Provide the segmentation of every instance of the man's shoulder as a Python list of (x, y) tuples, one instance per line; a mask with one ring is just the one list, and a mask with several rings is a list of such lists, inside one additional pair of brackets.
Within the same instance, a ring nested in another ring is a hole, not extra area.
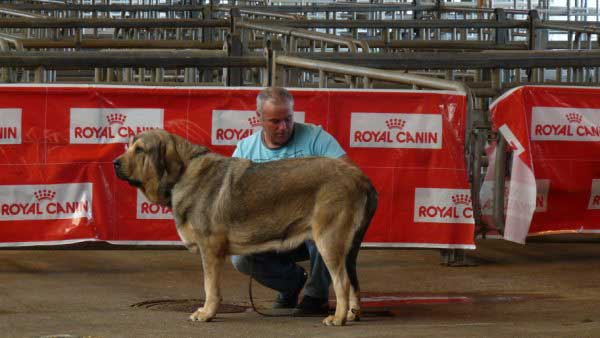
[(256, 132), (244, 138), (237, 143), (236, 148), (233, 154), (234, 157), (248, 158), (252, 152), (254, 152), (260, 141), (260, 132)]
[(322, 127), (319, 125), (317, 125), (309, 123), (302, 123), (298, 122), (295, 126), (296, 130), (301, 137), (310, 138), (316, 137), (317, 136), (324, 131)]
[(341, 147), (333, 135), (327, 132), (322, 126), (307, 123), (302, 126), (298, 142), (304, 145), (308, 150), (308, 152), (311, 156), (338, 157), (345, 155), (345, 151)]
[(260, 132), (254, 132), (254, 133), (238, 141), (238, 148), (241, 144), (241, 146), (248, 146), (253, 143), (257, 141), (257, 139), (260, 139)]
[(295, 122), (295, 127), (298, 127), (302, 129), (309, 130), (316, 130), (321, 129), (323, 128), (319, 125), (316, 125), (311, 123), (303, 122)]

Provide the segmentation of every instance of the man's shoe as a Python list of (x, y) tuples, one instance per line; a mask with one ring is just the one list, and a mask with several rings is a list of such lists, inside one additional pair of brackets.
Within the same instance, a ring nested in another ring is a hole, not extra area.
[(328, 299), (317, 298), (305, 295), (297, 306), (293, 314), (295, 316), (303, 316), (324, 315), (329, 313), (329, 306)]
[(297, 289), (293, 292), (289, 294), (285, 294), (279, 293), (272, 307), (274, 309), (292, 309), (296, 307), (298, 301), (298, 297), (300, 293), (303, 288), (308, 276), (306, 272), (302, 269), (302, 275), (301, 282)]

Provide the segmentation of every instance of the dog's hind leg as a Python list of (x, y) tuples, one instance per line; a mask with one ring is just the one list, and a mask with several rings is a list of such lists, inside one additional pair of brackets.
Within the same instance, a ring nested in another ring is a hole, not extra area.
[(350, 287), (348, 276), (344, 263), (344, 257), (334, 252), (335, 250), (328, 249), (323, 242), (317, 242), (317, 247), (331, 275), (333, 287), (336, 298), (336, 307), (335, 314), (329, 316), (323, 320), (323, 323), (329, 326), (332, 325), (339, 326), (345, 324), (349, 306), (348, 302)]
[(361, 313), (360, 304), (360, 290), (358, 278), (356, 268), (356, 264), (358, 249), (352, 248), (346, 259), (346, 267), (348, 274), (350, 282), (349, 295), (349, 307), (346, 318), (347, 321), (359, 321)]
[(356, 268), (358, 254), (364, 237), (377, 207), (377, 200), (378, 198), (376, 190), (371, 186), (367, 195), (367, 198), (365, 202), (360, 202), (356, 210), (363, 210), (362, 206), (364, 206), (363, 216), (358, 229), (354, 235), (351, 247), (346, 259), (346, 266), (351, 284), (349, 296), (349, 310), (347, 316), (347, 321), (359, 321), (361, 313), (360, 306), (360, 288)]
[(346, 269), (347, 269), (350, 282), (349, 301), (349, 309), (347, 315), (347, 321), (359, 321), (361, 313), (360, 304), (360, 287), (357, 272), (357, 259), (363, 238), (366, 231), (366, 227), (362, 227), (357, 230), (354, 236), (350, 250), (346, 258)]
[[(349, 230), (346, 225), (350, 221), (348, 216), (344, 211), (340, 214), (332, 215), (327, 211), (313, 219), (319, 223), (313, 225), (313, 238), (320, 253), (330, 273), (336, 298), (336, 307), (335, 314), (324, 319), (323, 323), (327, 325), (344, 325), (349, 307), (350, 282), (346, 266), (346, 256), (348, 252), (351, 241)], [(320, 224), (327, 224), (326, 229), (318, 225)]]
[(212, 237), (200, 243), (200, 250), (202, 255), (205, 295), (206, 299), (203, 307), (194, 312), (189, 319), (193, 321), (202, 321), (207, 322), (212, 320), (215, 316), (220, 304), (221, 298), (220, 287), (220, 281), (225, 258), (222, 242)]
[(360, 304), (360, 287), (356, 267), (357, 269), (357, 258), (368, 224), (366, 226), (361, 226), (355, 233), (350, 249), (346, 258), (346, 269), (347, 269), (350, 282), (349, 301), (349, 309), (347, 315), (347, 321), (359, 321), (361, 313)]

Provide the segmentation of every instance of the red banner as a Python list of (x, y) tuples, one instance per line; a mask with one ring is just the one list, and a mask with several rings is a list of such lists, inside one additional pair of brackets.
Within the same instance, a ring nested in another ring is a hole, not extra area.
[[(122, 152), (129, 136), (154, 128), (163, 128), (227, 156), (231, 155), (238, 141), (260, 129), (255, 113), (255, 99), (259, 88), (186, 88), (95, 86), (28, 86), (0, 85), (0, 169), (0, 246), (67, 243), (94, 240), (131, 244), (178, 244), (179, 240), (172, 221), (170, 210), (150, 203), (138, 191), (115, 177), (111, 161)], [(297, 90), (291, 90), (295, 100), (295, 121), (319, 124), (336, 137), (348, 154), (372, 180), (380, 195), (379, 207), (365, 240), (364, 246), (401, 247), (474, 248), (472, 206), (463, 158), (466, 105), (466, 96), (450, 92), (363, 90)]]
[(600, 161), (596, 157), (600, 149), (600, 89), (596, 88), (574, 87), (527, 86), (517, 88), (495, 101), (491, 107), (494, 128), (499, 129), (504, 126), (513, 132), (514, 138), (526, 156), (521, 156), (535, 177), (535, 209), (529, 230), (529, 235), (569, 232), (600, 232)]

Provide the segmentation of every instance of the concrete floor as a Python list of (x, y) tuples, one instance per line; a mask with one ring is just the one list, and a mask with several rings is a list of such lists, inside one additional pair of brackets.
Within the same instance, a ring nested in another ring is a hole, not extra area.
[[(167, 310), (158, 308), (132, 307), (136, 303), (157, 300), (173, 300), (175, 304), (191, 304), (185, 300), (203, 298), (200, 258), (182, 250), (92, 250), (88, 249), (50, 250), (0, 250), (0, 337), (334, 337), (600, 337), (600, 241), (565, 243), (554, 240), (535, 241), (523, 246), (499, 240), (478, 241), (478, 249), (469, 253), (468, 257), (480, 264), (473, 267), (441, 267), (439, 252), (434, 250), (364, 250), (359, 257), (359, 272), (363, 293), (371, 299), (388, 300), (385, 304), (366, 302), (367, 312), (362, 321), (343, 327), (326, 327), (320, 324), (321, 318), (263, 317), (252, 311), (222, 314), (212, 323), (194, 323), (187, 321), (188, 313), (176, 306)], [(248, 306), (248, 279), (237, 272), (228, 263), (223, 282), (224, 303)], [(275, 293), (254, 283), (253, 290), (255, 301), (260, 308), (267, 310)]]

